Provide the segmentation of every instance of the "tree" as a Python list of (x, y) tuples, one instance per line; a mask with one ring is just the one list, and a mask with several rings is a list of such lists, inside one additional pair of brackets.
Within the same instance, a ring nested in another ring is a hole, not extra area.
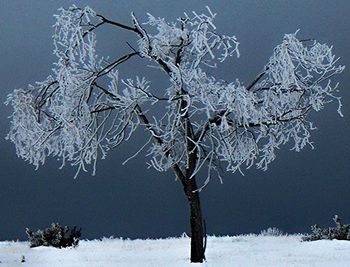
[[(87, 7), (83, 8), (72, 6), (67, 9), (59, 8), (53, 35), (54, 53), (57, 57), (52, 76), (25, 89), (17, 89), (8, 96), (7, 103), (13, 106), (10, 130), (6, 138), (15, 144), (17, 155), (37, 167), (45, 162), (47, 156), (59, 157), (63, 166), (68, 162), (77, 167), (77, 174), (91, 163), (95, 174), (97, 160), (105, 157), (109, 151), (131, 137), (137, 128), (142, 127), (149, 133), (149, 138), (136, 154), (131, 156), (127, 161), (137, 155), (143, 150), (148, 149), (149, 166), (160, 172), (172, 170), (181, 184), (189, 205), (191, 233), (191, 262), (202, 262), (205, 257), (204, 233), (199, 194), (214, 175), (221, 179), (220, 172), (225, 169), (234, 173), (253, 166), (265, 170), (275, 158), (275, 150), (287, 143), (292, 143), (292, 150), (299, 151), (307, 145), (312, 146), (309, 133), (316, 128), (307, 118), (311, 110), (319, 111), (332, 100), (338, 101), (340, 115), (341, 102), (337, 92), (338, 84), (331, 83), (331, 77), (342, 72), (344, 67), (337, 64), (338, 59), (332, 54), (332, 47), (312, 40), (298, 40), (297, 33), (285, 35), (281, 44), (276, 47), (267, 64), (251, 83), (245, 84), (237, 80), (231, 82), (215, 79), (208, 71), (235, 54), (239, 58), (238, 42), (235, 36), (222, 35), (217, 32), (214, 23), (215, 14), (208, 8), (205, 14), (190, 13), (171, 23), (148, 14), (148, 20), (143, 24), (131, 13), (132, 24), (127, 25), (111, 20)], [(136, 35), (138, 41), (133, 45), (127, 43), (130, 52), (112, 59), (98, 56), (96, 52), (96, 33), (103, 25), (111, 25)], [(156, 83), (153, 87), (145, 77), (119, 79), (118, 66), (137, 57), (159, 69), (169, 81), (169, 87), (158, 89)], [(197, 176), (207, 172), (204, 184), (197, 185)]]

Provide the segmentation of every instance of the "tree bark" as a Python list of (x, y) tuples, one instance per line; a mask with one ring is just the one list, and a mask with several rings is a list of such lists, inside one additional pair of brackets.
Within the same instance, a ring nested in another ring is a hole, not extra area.
[(191, 239), (191, 244), (190, 261), (196, 263), (194, 262), (201, 263), (205, 258), (203, 241), (204, 237), (203, 230), (203, 222), (200, 201), (199, 193), (200, 192), (196, 191), (197, 187), (195, 177), (191, 178), (193, 179), (188, 180), (184, 188), (186, 196), (188, 201), (190, 214)]

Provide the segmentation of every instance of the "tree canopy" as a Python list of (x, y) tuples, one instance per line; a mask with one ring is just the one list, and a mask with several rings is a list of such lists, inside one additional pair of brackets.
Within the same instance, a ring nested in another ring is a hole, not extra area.
[[(73, 6), (67, 9), (61, 8), (56, 16), (53, 39), (54, 53), (57, 57), (51, 76), (25, 89), (17, 89), (8, 96), (7, 103), (13, 107), (10, 130), (7, 137), (16, 147), (17, 155), (38, 167), (45, 162), (47, 156), (59, 157), (63, 166), (68, 162), (86, 171), (86, 165), (93, 164), (95, 173), (97, 159), (105, 158), (108, 152), (130, 137), (140, 125), (151, 134), (140, 150), (147, 148), (150, 166), (159, 171), (165, 171), (171, 168), (186, 169), (191, 165), (190, 178), (203, 168), (208, 170), (207, 183), (214, 172), (220, 177), (219, 168), (234, 172), (254, 165), (264, 170), (275, 158), (275, 150), (287, 143), (291, 143), (293, 150), (299, 151), (308, 144), (312, 146), (309, 133), (316, 127), (306, 117), (312, 110), (319, 111), (328, 103), (334, 100), (339, 102), (338, 112), (341, 116), (341, 102), (337, 92), (338, 84), (331, 81), (331, 77), (342, 72), (344, 68), (333, 54), (332, 47), (313, 40), (298, 40), (297, 32), (285, 35), (281, 43), (275, 47), (270, 58), (255, 79), (248, 85), (233, 77), (232, 81), (219, 80), (209, 74), (209, 70), (232, 56), (239, 56), (239, 44), (235, 36), (219, 34), (214, 23), (216, 15), (208, 8), (206, 14), (185, 14), (173, 23), (148, 14), (148, 20), (142, 23), (131, 13), (132, 25), (128, 26), (111, 20), (97, 13), (89, 7), (81, 8)], [(138, 37), (137, 44), (128, 44), (130, 52), (112, 59), (96, 55), (96, 33), (105, 23), (129, 31)], [(135, 57), (139, 57), (151, 63), (165, 73), (169, 83), (167, 88), (159, 88), (147, 80), (147, 72), (137, 77), (120, 77), (118, 66)], [(165, 107), (164, 112), (157, 112), (158, 116), (148, 110), (157, 110), (158, 106)]]

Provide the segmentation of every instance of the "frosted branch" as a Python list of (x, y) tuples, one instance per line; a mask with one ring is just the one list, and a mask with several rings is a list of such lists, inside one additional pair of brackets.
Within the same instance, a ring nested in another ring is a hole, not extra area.
[[(308, 119), (310, 112), (322, 110), (330, 101), (337, 101), (340, 116), (342, 103), (338, 91), (338, 83), (331, 81), (344, 70), (344, 66), (338, 65), (339, 59), (333, 55), (332, 47), (313, 40), (298, 40), (297, 33), (285, 35), (281, 43), (277, 45), (263, 70), (247, 86), (235, 78), (230, 81), (219, 80), (208, 74), (208, 68), (215, 67), (232, 56), (239, 56), (239, 43), (235, 36), (220, 33), (215, 25), (216, 15), (208, 6), (204, 14), (193, 12), (171, 22), (148, 14), (146, 22), (142, 23), (131, 13), (132, 26), (110, 20), (87, 7), (83, 9), (73, 6), (67, 9), (60, 9), (54, 25), (53, 44), (56, 57), (52, 76), (25, 89), (17, 89), (8, 96), (6, 103), (12, 106), (11, 126), (7, 138), (15, 144), (17, 155), (38, 167), (45, 162), (47, 155), (60, 158), (63, 167), (67, 162), (77, 166), (77, 173), (91, 165), (95, 174), (97, 160), (105, 158), (110, 150), (132, 137), (139, 126), (144, 127), (149, 134), (149, 139), (136, 153), (126, 159), (125, 163), (139, 155), (145, 149), (150, 160), (148, 166), (160, 172), (172, 169), (183, 183), (193, 178), (206, 168), (208, 174), (198, 192), (207, 185), (215, 173), (221, 179), (219, 171), (221, 167), (231, 172), (241, 172), (253, 166), (266, 170), (276, 156), (276, 150), (288, 144), (292, 150), (299, 151), (307, 146), (313, 147), (311, 134), (315, 127)], [(135, 44), (127, 44), (131, 51), (112, 60), (97, 55), (97, 29), (107, 24), (129, 31), (138, 38)], [(135, 56), (145, 63), (162, 71), (169, 83), (165, 88), (152, 85), (146, 76), (120, 77), (119, 66)]]

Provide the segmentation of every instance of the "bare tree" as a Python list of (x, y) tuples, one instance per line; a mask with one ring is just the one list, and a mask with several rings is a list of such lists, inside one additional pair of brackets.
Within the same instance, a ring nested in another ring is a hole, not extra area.
[[(54, 27), (54, 53), (57, 57), (52, 76), (25, 89), (18, 89), (8, 96), (7, 104), (13, 105), (13, 111), (10, 131), (7, 138), (16, 145), (17, 155), (38, 167), (45, 162), (47, 155), (59, 158), (64, 166), (67, 162), (77, 166), (77, 174), (91, 163), (95, 174), (97, 160), (106, 157), (108, 151), (131, 137), (139, 125), (149, 132), (149, 138), (136, 154), (132, 155), (127, 161), (138, 155), (144, 149), (148, 150), (149, 166), (161, 172), (172, 170), (182, 185), (190, 210), (191, 242), (191, 262), (200, 262), (204, 260), (205, 243), (199, 193), (214, 176), (220, 178), (220, 170), (235, 172), (253, 166), (264, 170), (275, 158), (275, 150), (287, 143), (291, 143), (293, 150), (298, 151), (307, 145), (311, 146), (310, 131), (315, 129), (306, 116), (313, 110), (319, 112), (329, 101), (336, 100), (339, 104), (339, 115), (341, 106), (340, 97), (336, 95), (338, 84), (331, 83), (331, 77), (342, 72), (344, 67), (337, 64), (338, 59), (332, 54), (332, 47), (312, 40), (297, 40), (297, 33), (285, 35), (282, 42), (273, 51), (272, 55), (260, 74), (249, 84), (244, 84), (238, 80), (231, 82), (216, 79), (207, 72), (233, 55), (239, 56), (238, 42), (235, 36), (222, 35), (217, 32), (214, 23), (215, 14), (208, 8), (206, 14), (186, 13), (175, 22), (168, 22), (162, 18), (156, 18), (149, 14), (146, 22), (142, 23), (131, 13), (132, 25), (126, 25), (109, 19), (87, 7), (83, 9), (73, 6), (67, 9), (60, 8)], [(127, 44), (131, 51), (112, 60), (96, 55), (96, 30), (108, 24), (136, 35), (138, 39), (134, 45)], [(156, 83), (153, 87), (145, 77), (119, 79), (118, 66), (138, 56), (164, 73), (169, 83), (167, 88), (158, 88)], [(197, 184), (196, 177), (200, 171), (207, 174), (204, 184)]]

